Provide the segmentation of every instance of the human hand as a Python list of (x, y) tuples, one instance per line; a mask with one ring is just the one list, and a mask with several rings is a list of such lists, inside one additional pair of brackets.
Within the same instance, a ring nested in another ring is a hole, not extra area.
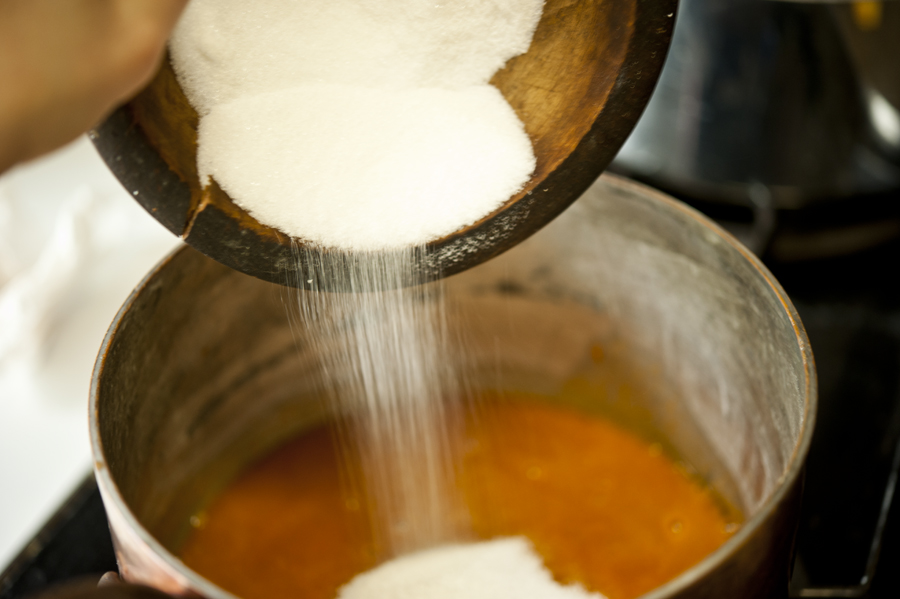
[(0, 0), (0, 173), (19, 162), (36, 157), (65, 144), (101, 121), (103, 117), (146, 85), (157, 69), (170, 32), (188, 0)]

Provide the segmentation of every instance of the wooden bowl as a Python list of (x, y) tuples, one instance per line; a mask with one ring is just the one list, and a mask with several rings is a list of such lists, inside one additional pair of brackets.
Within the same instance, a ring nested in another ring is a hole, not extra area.
[[(492, 79), (525, 125), (537, 159), (536, 170), (524, 189), (482, 220), (429, 244), (431, 251), (419, 274), (434, 277), (453, 275), (506, 251), (545, 225), (578, 198), (612, 160), (638, 120), (654, 88), (666, 54), (674, 22), (676, 0), (548, 0), (529, 51), (509, 61)], [(294, 276), (299, 265), (295, 246), (304, 242), (261, 223), (240, 207), (214, 182), (204, 189), (200, 184), (196, 164), (198, 115), (181, 90), (168, 59), (146, 90), (114, 113), (90, 135), (102, 157), (129, 192), (162, 224), (201, 252), (234, 269), (271, 282), (302, 285), (306, 279)]]

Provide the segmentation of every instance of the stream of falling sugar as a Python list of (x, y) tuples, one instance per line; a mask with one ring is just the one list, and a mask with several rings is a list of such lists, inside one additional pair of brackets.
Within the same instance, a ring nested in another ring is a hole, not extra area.
[(379, 549), (391, 556), (460, 538), (466, 515), (454, 481), (454, 457), (457, 450), (460, 399), (464, 394), (452, 354), (442, 283), (420, 279), (417, 285), (405, 285), (428, 250), (420, 247), (376, 253), (319, 253), (296, 247), (297, 264), (305, 265), (299, 273), (313, 290), (296, 292), (297, 327), (306, 343), (313, 343), (320, 360), (330, 405), (341, 424), (342, 449), (358, 461)]

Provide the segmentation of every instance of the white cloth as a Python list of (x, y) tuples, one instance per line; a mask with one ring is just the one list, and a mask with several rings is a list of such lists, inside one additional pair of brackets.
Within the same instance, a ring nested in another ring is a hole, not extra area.
[(154, 264), (180, 242), (140, 208), (106, 168), (88, 140), (84, 137), (52, 155), (16, 168), (0, 177), (0, 571), (87, 473), (90, 465), (86, 406), (93, 363), (105, 331), (128, 294)]

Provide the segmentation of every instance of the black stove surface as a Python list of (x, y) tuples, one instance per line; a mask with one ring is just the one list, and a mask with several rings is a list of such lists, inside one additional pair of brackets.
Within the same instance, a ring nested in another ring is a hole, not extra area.
[[(794, 263), (772, 263), (768, 264), (794, 302), (807, 329), (818, 368), (820, 405), (817, 425), (808, 461), (804, 502), (799, 528), (792, 594), (796, 596), (900, 598), (900, 509), (897, 497), (892, 495), (900, 454), (897, 449), (900, 436), (900, 287), (895, 280), (900, 264), (900, 240), (849, 256)], [(0, 577), (0, 599), (25, 597), (54, 583), (85, 575), (97, 577), (116, 566), (100, 495), (92, 478), (87, 480)]]
[(89, 577), (99, 580), (100, 576), (107, 571), (116, 570), (117, 566), (104, 508), (93, 475), (89, 475), (55, 514), (0, 575), (0, 599), (10, 599), (30, 596), (56, 584)]
[(807, 591), (804, 596), (900, 597), (900, 513), (893, 493), (900, 457), (900, 288), (893, 273), (900, 263), (900, 240), (851, 256), (788, 264), (768, 264), (796, 306), (807, 331), (816, 361), (819, 384), (819, 407), (816, 427), (808, 460), (800, 527), (798, 532), (794, 582), (797, 587), (846, 587), (841, 592)]

